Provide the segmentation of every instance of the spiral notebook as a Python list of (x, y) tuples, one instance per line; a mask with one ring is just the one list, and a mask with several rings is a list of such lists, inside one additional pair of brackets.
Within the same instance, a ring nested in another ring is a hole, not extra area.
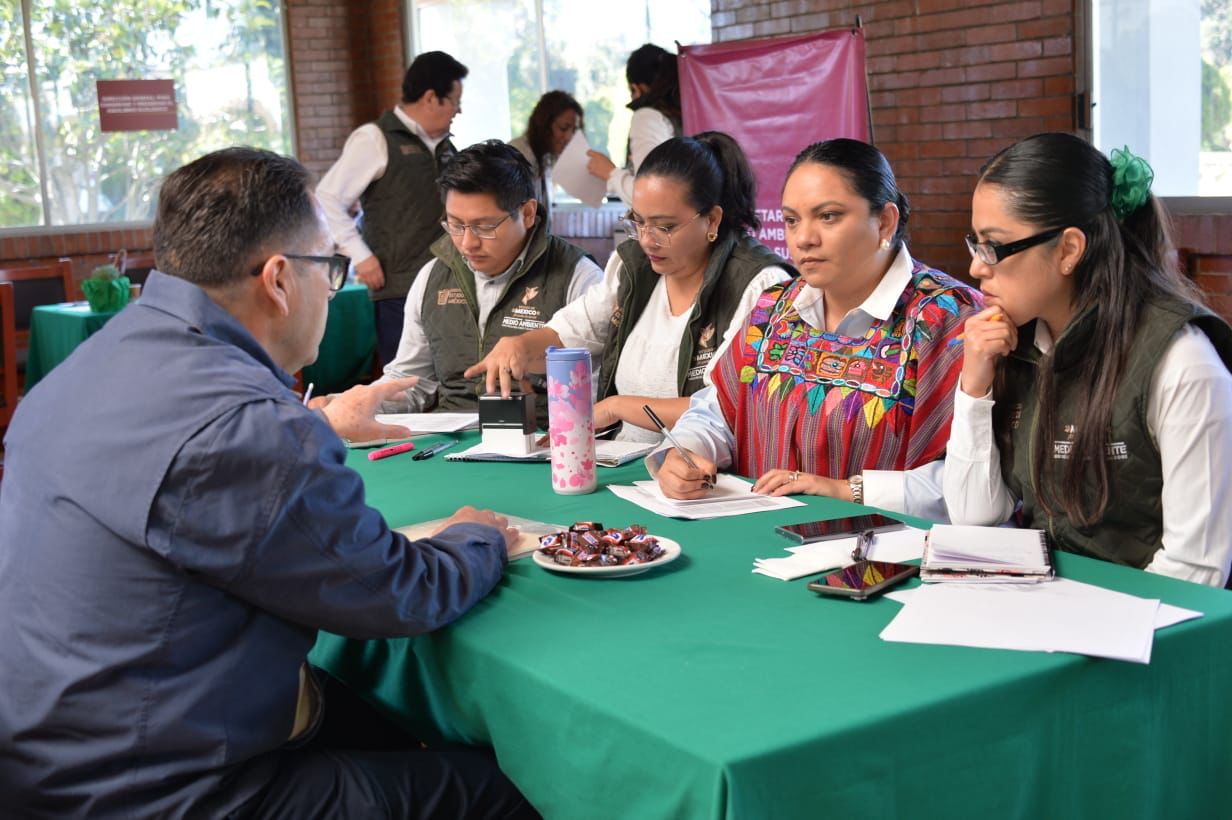
[(927, 535), (922, 559), (920, 576), (923, 581), (987, 583), (994, 582), (1027, 583), (1050, 580), (1056, 576), (1045, 532), (1037, 529), (948, 525), (934, 525)]

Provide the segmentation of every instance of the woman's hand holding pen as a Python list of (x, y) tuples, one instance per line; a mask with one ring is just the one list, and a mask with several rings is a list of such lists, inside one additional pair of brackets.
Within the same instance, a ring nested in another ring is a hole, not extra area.
[(964, 327), (964, 355), (960, 382), (962, 391), (975, 398), (983, 398), (991, 390), (997, 361), (1009, 355), (1017, 345), (1017, 328), (999, 306), (991, 306), (968, 318)]
[(717, 474), (716, 464), (707, 459), (690, 451), (689, 455), (696, 466), (690, 466), (680, 452), (674, 448), (667, 451), (666, 457), (655, 476), (664, 494), (669, 498), (686, 499), (695, 499), (704, 497), (714, 486)]

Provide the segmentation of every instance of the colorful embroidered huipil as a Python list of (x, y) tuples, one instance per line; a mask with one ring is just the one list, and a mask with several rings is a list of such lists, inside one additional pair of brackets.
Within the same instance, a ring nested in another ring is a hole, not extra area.
[(887, 321), (874, 320), (863, 338), (846, 337), (815, 328), (799, 317), (794, 302), (808, 285), (800, 280), (767, 290), (759, 300), (743, 330), (740, 342), (732, 344), (712, 374), (719, 404), (738, 443), (734, 471), (754, 478), (775, 467), (842, 479), (868, 469), (907, 470), (942, 457), (949, 436), (953, 397), (962, 363), (962, 343), (956, 342), (966, 318), (980, 308), (978, 292), (942, 273), (913, 260), (911, 279)]

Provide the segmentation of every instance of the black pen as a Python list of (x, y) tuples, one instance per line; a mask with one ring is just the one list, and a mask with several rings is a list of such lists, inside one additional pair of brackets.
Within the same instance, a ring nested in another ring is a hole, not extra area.
[(455, 439), (450, 441), (442, 442), (424, 449), (412, 456), (412, 460), (422, 460), (430, 458), (437, 453), (455, 445), (457, 442)]

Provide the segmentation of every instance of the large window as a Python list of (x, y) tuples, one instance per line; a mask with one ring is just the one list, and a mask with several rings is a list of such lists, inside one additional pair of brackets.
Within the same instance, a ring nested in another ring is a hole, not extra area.
[(675, 43), (692, 44), (710, 42), (710, 0), (634, 0), (618, 3), (594, 3), (571, 0), (411, 0), (409, 15), (414, 53), (435, 50), (447, 51), (469, 67), (463, 98), (463, 113), (454, 122), (455, 142), (461, 147), (489, 137), (507, 140), (524, 132), (529, 114), (541, 94), (554, 88), (570, 92), (585, 109), (585, 132), (593, 147), (609, 154), (618, 165), (623, 163), (631, 112), (625, 107), (630, 99), (623, 67), (630, 51), (649, 41), (675, 52)]
[(1106, 152), (1126, 145), (1149, 160), (1156, 173), (1155, 193), (1168, 197), (1232, 196), (1232, 5), (1226, 0), (1092, 0), (1093, 103), (1092, 120), (1095, 144)]
[[(166, 173), (199, 154), (232, 144), (248, 144), (291, 154), (292, 142), (281, 0), (109, 0), (104, 4), (61, 0), (5, 0), (0, 3), (0, 189), (0, 228), (139, 222), (151, 220), (159, 184)], [(171, 79), (176, 87), (178, 122), (177, 129), (103, 133), (100, 127), (96, 80)]]

